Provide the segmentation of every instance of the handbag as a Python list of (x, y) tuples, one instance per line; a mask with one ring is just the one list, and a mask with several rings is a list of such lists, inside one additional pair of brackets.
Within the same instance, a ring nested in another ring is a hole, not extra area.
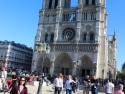
[(62, 87), (56, 87), (54, 88), (58, 91), (62, 91)]

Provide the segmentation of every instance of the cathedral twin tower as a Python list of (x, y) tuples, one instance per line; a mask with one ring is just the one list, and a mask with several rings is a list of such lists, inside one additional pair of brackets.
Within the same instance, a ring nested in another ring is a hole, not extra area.
[[(79, 75), (83, 77), (86, 75), (91, 75), (95, 74), (98, 77), (103, 78), (114, 77), (115, 79), (116, 73), (116, 47), (117, 43), (116, 36), (116, 32), (115, 34), (111, 36), (107, 36), (107, 15), (108, 17), (106, 10), (105, 0), (78, 0), (78, 6), (76, 7), (70, 7), (71, 3), (71, 0), (43, 0), (42, 8), (39, 12), (39, 17), (38, 28), (37, 33), (35, 39), (35, 44), (44, 41), (50, 46), (51, 50), (51, 51), (48, 57), (43, 61), (42, 58), (42, 54), (39, 54), (35, 49), (37, 48), (34, 48), (33, 62), (35, 61), (35, 66), (33, 63), (32, 68), (33, 71), (38, 70), (36, 71), (41, 71), (42, 66), (41, 66), (43, 62), (43, 73), (49, 73), (54, 74), (62, 72), (65, 75), (71, 74), (72, 75)], [(81, 61), (80, 67), (77, 66), (77, 61), (81, 60), (79, 61)]]

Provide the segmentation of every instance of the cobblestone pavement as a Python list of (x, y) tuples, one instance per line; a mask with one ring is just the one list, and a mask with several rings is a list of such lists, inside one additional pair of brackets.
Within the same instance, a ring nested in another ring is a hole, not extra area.
[[(42, 90), (43, 90), (42, 94), (54, 94), (53, 90), (54, 92), (54, 90), (52, 88), (51, 84), (50, 86), (43, 86)], [(27, 85), (28, 90), (28, 94), (36, 94), (38, 87), (39, 86), (35, 86)], [(77, 92), (72, 94), (83, 94), (82, 91), (83, 90), (80, 90), (76, 91)], [(106, 93), (99, 92), (99, 94), (104, 94)], [(0, 93), (0, 94), (4, 94), (5, 93), (1, 92)], [(62, 93), (60, 94), (67, 94), (64, 92)], [(9, 94), (9, 93), (6, 92), (5, 94)], [(91, 92), (89, 93), (91, 94)]]

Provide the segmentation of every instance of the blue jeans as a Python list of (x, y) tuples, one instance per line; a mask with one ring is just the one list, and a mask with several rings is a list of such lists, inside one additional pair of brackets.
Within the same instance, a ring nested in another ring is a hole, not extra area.
[(66, 94), (72, 94), (72, 90), (70, 89), (66, 89)]
[(94, 89), (92, 92), (92, 94), (98, 94), (98, 89)]

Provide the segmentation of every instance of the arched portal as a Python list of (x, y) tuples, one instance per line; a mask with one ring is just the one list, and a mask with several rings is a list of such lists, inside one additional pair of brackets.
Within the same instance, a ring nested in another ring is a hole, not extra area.
[(73, 67), (71, 58), (70, 57), (67, 53), (63, 52), (65, 53), (60, 53), (62, 54), (58, 55), (54, 63), (54, 73), (59, 74), (57, 73), (62, 73), (63, 75), (67, 75), (71, 74), (72, 76), (72, 67)]
[[(43, 59), (42, 56), (38, 61), (37, 66), (36, 64), (36, 69), (38, 72), (49, 73), (51, 64), (49, 58), (47, 58)], [(43, 71), (42, 69), (42, 65), (43, 65)], [(43, 64), (42, 64), (42, 63), (43, 63)]]
[[(80, 73), (79, 71), (80, 74), (79, 75), (83, 77), (85, 77), (87, 75), (91, 76), (93, 73), (93, 63), (91, 59), (89, 58), (91, 57), (89, 57), (86, 55), (80, 58), (80, 59), (82, 62), (80, 69)], [(78, 74), (78, 71), (77, 72)]]

